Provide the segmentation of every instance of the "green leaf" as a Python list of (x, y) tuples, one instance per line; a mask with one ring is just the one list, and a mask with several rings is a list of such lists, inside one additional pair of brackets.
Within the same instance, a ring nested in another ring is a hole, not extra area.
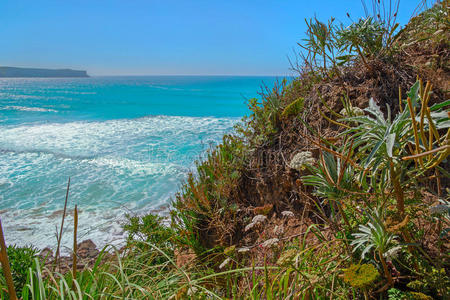
[(393, 157), (393, 149), (395, 142), (396, 134), (394, 133), (392, 133), (388, 135), (386, 139), (386, 148), (388, 156), (391, 158)]
[(378, 141), (367, 158), (365, 164), (365, 168), (367, 168), (371, 161), (373, 157), (381, 146), (383, 144), (384, 140), (385, 139)]
[(419, 97), (418, 96), (419, 91), (420, 83), (421, 82), (417, 81), (416, 82), (407, 93), (407, 95), (411, 100), (413, 106), (417, 106), (417, 101)]
[(353, 55), (344, 55), (336, 57), (337, 60), (346, 61), (348, 61), (351, 57), (352, 59)]
[(444, 119), (438, 120), (436, 123), (436, 128), (439, 129), (450, 128), (450, 118), (446, 118)]
[(449, 106), (450, 104), (450, 99), (448, 100), (447, 100), (443, 102), (434, 104), (434, 105), (430, 107), (430, 111), (434, 111), (446, 106)]

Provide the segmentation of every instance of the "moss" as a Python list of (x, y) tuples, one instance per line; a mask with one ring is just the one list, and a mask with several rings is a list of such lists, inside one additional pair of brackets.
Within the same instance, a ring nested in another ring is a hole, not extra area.
[(410, 294), (412, 298), (412, 299), (417, 300), (432, 300), (433, 298), (420, 292), (411, 292)]
[(366, 288), (372, 285), (378, 277), (379, 273), (377, 269), (371, 264), (352, 264), (349, 268), (344, 270), (344, 280), (354, 287), (359, 288)]

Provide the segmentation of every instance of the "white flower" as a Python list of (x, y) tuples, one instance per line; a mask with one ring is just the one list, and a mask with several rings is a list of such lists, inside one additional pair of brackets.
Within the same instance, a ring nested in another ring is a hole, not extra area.
[(238, 253), (245, 253), (250, 251), (250, 248), (244, 247), (238, 249)]
[(223, 269), (231, 260), (231, 258), (229, 257), (223, 261), (219, 267), (221, 269)]
[(300, 152), (298, 153), (294, 156), (289, 164), (289, 168), (294, 169), (300, 171), (304, 169), (305, 165), (309, 165), (313, 164), (316, 160), (312, 157), (312, 153), (309, 151), (303, 151), (305, 152)]
[(284, 217), (289, 218), (294, 217), (294, 213), (290, 211), (284, 211), (280, 214)]
[(264, 222), (267, 218), (266, 216), (262, 215), (257, 215), (252, 219), (252, 223), (256, 223), (255, 224)]
[(253, 228), (254, 226), (267, 220), (267, 217), (263, 215), (256, 215), (249, 224), (245, 227), (244, 231), (246, 232)]
[(255, 223), (251, 223), (247, 225), (246, 226), (244, 230), (246, 232), (253, 228), (256, 224)]
[(402, 247), (401, 246), (397, 246), (395, 247), (394, 247), (385, 252), (383, 255), (385, 257), (389, 260), (393, 260), (392, 259), (397, 257)]
[(341, 115), (348, 117), (355, 116), (359, 116), (364, 115), (364, 111), (361, 108), (357, 107), (350, 107), (349, 112), (350, 113), (347, 113), (347, 109), (343, 108), (340, 112)]
[(267, 247), (271, 247), (278, 244), (279, 240), (278, 238), (273, 238), (268, 240), (267, 239), (264, 243), (263, 242), (261, 246), (267, 248)]

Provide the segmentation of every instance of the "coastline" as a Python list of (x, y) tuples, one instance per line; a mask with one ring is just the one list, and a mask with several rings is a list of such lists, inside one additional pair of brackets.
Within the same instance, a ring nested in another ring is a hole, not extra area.
[[(170, 199), (182, 184), (195, 161), (210, 147), (220, 142), (223, 134), (231, 131), (246, 108), (240, 91), (255, 93), (261, 78), (207, 77), (138, 77), (90, 78), (86, 80), (59, 79), (19, 80), (0, 80), (0, 131), (0, 202), (6, 210), (2, 214), (8, 242), (24, 245), (32, 243), (44, 248), (55, 244), (54, 228), (58, 226), (58, 214), (63, 210), (64, 188), (69, 175), (73, 179), (68, 203), (77, 204), (80, 210), (80, 235), (89, 238), (102, 245), (112, 240), (123, 239), (120, 223), (126, 213), (152, 211)], [(186, 101), (191, 103), (192, 109), (179, 110), (179, 115), (166, 115), (177, 112), (163, 103), (175, 103), (182, 108)], [(224, 86), (234, 88), (225, 95), (220, 94)], [(103, 231), (97, 237), (92, 233), (97, 227)], [(63, 244), (71, 245), (69, 238)], [(70, 214), (67, 221), (72, 222)]]
[[(123, 247), (126, 243), (127, 238), (123, 229), (123, 225), (127, 223), (126, 215), (133, 216), (140, 216), (148, 214), (156, 214), (168, 220), (170, 208), (170, 204), (160, 204), (155, 207), (151, 206), (147, 209), (139, 209), (134, 211), (129, 209), (123, 208), (113, 211), (120, 212), (120, 216), (116, 216), (113, 218), (104, 219), (101, 223), (100, 227), (91, 228), (87, 223), (94, 218), (98, 222), (100, 216), (89, 214), (84, 216), (82, 208), (78, 208), (78, 240), (83, 242), (89, 240), (95, 243), (97, 249), (100, 250), (109, 245), (119, 248)], [(56, 235), (52, 239), (48, 239), (56, 231), (48, 232), (42, 232), (43, 229), (39, 226), (31, 227), (27, 227), (25, 223), (18, 227), (14, 223), (8, 222), (9, 218), (2, 218), (3, 227), (7, 244), (23, 247), (31, 245), (40, 251), (47, 249), (56, 250), (57, 244)], [(66, 213), (64, 229), (61, 244), (61, 255), (70, 255), (73, 242), (73, 210), (68, 209)], [(59, 210), (51, 213), (51, 215), (46, 217), (42, 215), (35, 217), (44, 224), (50, 221), (55, 229), (60, 227), (63, 210)], [(24, 238), (25, 233), (35, 237), (35, 230), (39, 230), (44, 237), (37, 237), (38, 242), (30, 242), (29, 238)], [(9, 231), (12, 227), (23, 240), (21, 241), (10, 242), (14, 237)], [(116, 213), (112, 212), (107, 215), (113, 215)], [(3, 210), (2, 215), (3, 217), (6, 210)], [(30, 222), (35, 225), (36, 221)]]

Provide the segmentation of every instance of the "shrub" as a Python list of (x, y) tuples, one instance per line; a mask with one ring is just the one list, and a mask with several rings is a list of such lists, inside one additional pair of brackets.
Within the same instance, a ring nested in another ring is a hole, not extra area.
[[(15, 245), (11, 245), (7, 247), (7, 252), (11, 268), (12, 275), (16, 291), (19, 295), (27, 281), (28, 268), (32, 267), (34, 259), (37, 255), (38, 251), (37, 249), (31, 246), (23, 247), (19, 247)], [(6, 286), (6, 282), (2, 271), (0, 275), (1, 286)]]
[(347, 27), (343, 27), (337, 32), (338, 38), (338, 44), (342, 49), (351, 53), (355, 51), (360, 55), (362, 59), (378, 54), (384, 47), (383, 42), (383, 37), (385, 30), (382, 24), (370, 17), (365, 19), (361, 19)]
[(330, 66), (334, 68), (336, 67), (336, 61), (335, 57), (337, 49), (336, 44), (335, 25), (333, 24), (334, 18), (329, 19), (328, 24), (326, 24), (320, 21), (317, 18), (306, 20), (307, 30), (306, 32), (307, 38), (303, 40), (304, 44), (299, 46), (308, 51), (310, 59), (309, 63), (313, 70), (321, 70), (322, 74), (326, 75), (327, 70)]
[(161, 247), (165, 249), (170, 247), (173, 243), (174, 231), (169, 227), (163, 225), (164, 218), (160, 216), (152, 214), (148, 214), (143, 216), (127, 216), (128, 222), (123, 226), (124, 230), (128, 233), (128, 243), (143, 245), (147, 243), (153, 244), (156, 246)]
[(364, 259), (366, 254), (373, 250), (378, 256), (382, 264), (385, 275), (388, 280), (390, 285), (393, 283), (391, 274), (387, 268), (386, 259), (385, 261), (386, 254), (395, 244), (395, 240), (396, 236), (386, 230), (382, 219), (383, 215), (380, 212), (376, 211), (369, 215), (370, 220), (367, 225), (359, 225), (359, 232), (352, 235), (355, 239), (350, 244), (355, 246), (353, 250), (355, 251), (362, 247), (361, 259)]

